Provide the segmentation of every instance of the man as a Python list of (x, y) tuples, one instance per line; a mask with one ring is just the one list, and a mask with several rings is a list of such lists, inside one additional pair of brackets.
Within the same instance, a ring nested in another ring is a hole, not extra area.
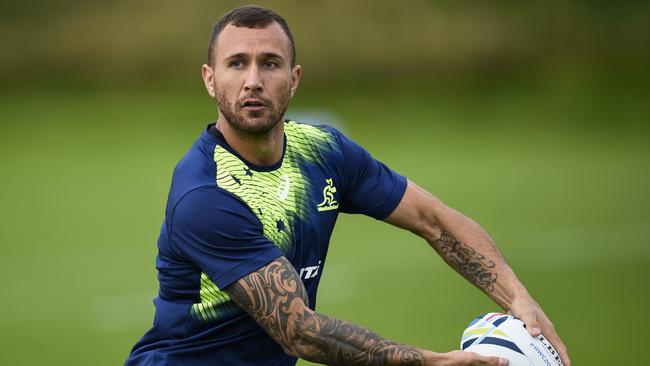
[(218, 122), (209, 126), (175, 168), (164, 221), (158, 243), (159, 296), (155, 299), (156, 311), (153, 328), (135, 345), (126, 365), (294, 365), (297, 357), (331, 365), (505, 365), (507, 360), (464, 352), (438, 353), (389, 341), (362, 327), (313, 311), (317, 288), (325, 262), (329, 240), (338, 212), (362, 213), (419, 234), (455, 269), (505, 309), (525, 321), (532, 335), (543, 331), (569, 366), (567, 351), (547, 317), (507, 265), (489, 236), (475, 222), (445, 206), (442, 202), (377, 161), (362, 148), (331, 127), (307, 125), (284, 120), (285, 110), (299, 83), (302, 68), (296, 64), (294, 42), (286, 22), (273, 11), (251, 5), (230, 11), (215, 25), (210, 42), (208, 63), (201, 68), (205, 87), (218, 106)]

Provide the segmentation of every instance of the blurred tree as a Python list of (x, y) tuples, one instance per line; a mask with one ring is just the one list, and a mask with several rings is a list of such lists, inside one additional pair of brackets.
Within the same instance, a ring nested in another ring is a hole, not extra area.
[[(564, 71), (586, 73), (617, 72), (623, 70), (645, 73), (650, 56), (650, 33), (646, 30), (650, 19), (650, 3), (639, 1), (613, 2), (599, 1), (555, 1), (524, 3), (513, 1), (471, 2), (413, 0), (406, 3), (387, 1), (334, 1), (306, 3), (296, 0), (282, 1), (260, 1), (261, 5), (273, 7), (288, 20), (295, 34), (300, 62), (307, 66), (307, 77), (316, 84), (347, 82), (351, 77), (367, 82), (413, 82), (444, 79), (461, 82), (497, 78), (516, 78)], [(220, 14), (244, 2), (198, 0), (182, 4), (169, 0), (143, 0), (136, 2), (121, 0), (84, 2), (80, 1), (6, 0), (0, 12), (0, 32), (5, 51), (0, 59), (0, 76), (5, 87), (26, 83), (103, 85), (117, 83), (139, 83), (152, 81), (185, 83), (196, 78), (200, 64), (204, 61), (210, 27)]]

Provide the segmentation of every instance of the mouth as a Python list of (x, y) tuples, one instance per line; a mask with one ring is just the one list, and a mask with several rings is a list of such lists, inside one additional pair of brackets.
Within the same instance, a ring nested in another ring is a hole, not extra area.
[(251, 111), (264, 109), (267, 105), (265, 103), (257, 99), (246, 99), (240, 103), (241, 108), (247, 110), (251, 110)]

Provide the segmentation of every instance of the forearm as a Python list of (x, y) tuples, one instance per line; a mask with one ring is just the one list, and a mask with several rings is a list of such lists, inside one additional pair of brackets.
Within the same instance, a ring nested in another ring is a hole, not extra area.
[(393, 225), (409, 230), (425, 239), (441, 256), (449, 265), (483, 291), (507, 311), (513, 299), (521, 295), (527, 295), (526, 291), (506, 262), (489, 235), (477, 223), (460, 213), (450, 208), (437, 198), (412, 182), (409, 182), (402, 202), (386, 220)]
[(477, 223), (461, 214), (448, 208), (437, 211), (437, 232), (427, 238), (428, 242), (443, 258), (451, 266), (471, 282), (482, 290), (504, 309), (523, 321), (531, 335), (536, 336), (543, 332), (558, 351), (565, 365), (570, 366), (570, 361), (566, 347), (558, 335), (553, 325), (541, 308), (529, 294), (508, 265), (491, 238)]
[(438, 229), (434, 234), (426, 237), (427, 242), (433, 247), (448, 264), (469, 281), (484, 292), (505, 310), (509, 310), (512, 301), (518, 296), (527, 294), (526, 290), (507, 263), (492, 239), (487, 232), (471, 219), (448, 207), (437, 209), (436, 221)]
[(440, 255), (449, 265), (483, 291), (505, 310), (522, 319), (531, 335), (536, 336), (542, 331), (559, 352), (566, 366), (570, 364), (566, 348), (556, 332), (553, 325), (541, 308), (529, 294), (508, 265), (491, 238), (476, 222), (447, 206), (436, 197), (409, 181), (401, 202), (385, 221), (391, 224), (408, 230), (424, 238)]
[(332, 365), (425, 365), (425, 359), (434, 353), (397, 343), (384, 339), (376, 334), (360, 326), (317, 313), (307, 309), (298, 321), (297, 334), (299, 339), (295, 344), (297, 356), (312, 361)]
[(333, 365), (431, 365), (425, 362), (425, 357), (429, 360), (436, 358), (438, 354), (395, 343), (384, 339), (362, 327), (315, 312), (308, 307), (308, 298), (304, 287), (298, 275), (286, 258), (280, 257), (259, 270), (248, 275), (230, 286), (226, 290), (234, 301), (240, 306), (289, 354), (312, 361)]

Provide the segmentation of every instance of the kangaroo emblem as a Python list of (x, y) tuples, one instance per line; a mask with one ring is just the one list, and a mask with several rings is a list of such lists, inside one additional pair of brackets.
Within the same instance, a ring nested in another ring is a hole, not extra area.
[(323, 189), (323, 202), (317, 205), (317, 211), (323, 211), (334, 210), (338, 208), (338, 202), (335, 200), (334, 195), (337, 191), (336, 187), (334, 187), (332, 178), (327, 178), (326, 181), (327, 185)]

